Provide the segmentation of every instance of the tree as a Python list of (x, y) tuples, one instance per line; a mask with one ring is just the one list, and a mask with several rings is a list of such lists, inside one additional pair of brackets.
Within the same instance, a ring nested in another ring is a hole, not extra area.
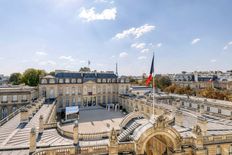
[(9, 82), (12, 83), (14, 85), (18, 85), (22, 83), (22, 77), (21, 73), (13, 73), (10, 75)]
[(166, 88), (172, 84), (170, 78), (167, 76), (156, 76), (155, 79), (155, 83), (156, 87), (161, 89), (162, 91)]
[(47, 74), (49, 75), (55, 76), (55, 71), (52, 71)]
[(26, 85), (33, 86), (37, 86), (39, 83), (40, 76), (41, 77), (43, 76), (47, 74), (46, 73), (44, 70), (35, 70), (37, 69), (29, 68), (31, 69), (27, 69), (23, 74), (23, 81)]
[(79, 71), (80, 72), (90, 72), (91, 71), (89, 67), (81, 67)]

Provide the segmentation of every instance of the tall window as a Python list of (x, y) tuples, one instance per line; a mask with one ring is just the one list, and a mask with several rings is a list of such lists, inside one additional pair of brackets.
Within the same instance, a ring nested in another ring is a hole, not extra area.
[(8, 111), (6, 107), (5, 106), (2, 110), (2, 119), (6, 117), (7, 117)]
[(22, 98), (23, 101), (26, 101), (27, 99), (26, 95), (23, 95)]
[(75, 106), (76, 102), (76, 100), (74, 96), (72, 99), (72, 106)]
[(72, 93), (74, 96), (75, 92), (75, 87), (72, 87)]
[(12, 101), (15, 102), (19, 99), (18, 98), (17, 95), (13, 95), (13, 97)]
[(229, 148), (229, 155), (232, 155), (232, 143)]
[(221, 148), (219, 144), (216, 149), (216, 155), (221, 155)]
[(66, 94), (69, 94), (69, 87), (66, 87)]
[(7, 96), (3, 96), (2, 99), (3, 102), (7, 102)]

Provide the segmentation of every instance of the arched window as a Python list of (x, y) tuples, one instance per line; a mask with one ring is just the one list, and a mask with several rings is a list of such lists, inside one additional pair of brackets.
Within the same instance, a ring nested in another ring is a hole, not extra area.
[(76, 100), (74, 96), (72, 99), (72, 106), (75, 106)]
[(8, 113), (8, 111), (6, 107), (3, 107), (2, 110), (2, 119), (6, 117), (7, 117)]
[(12, 112), (15, 112), (17, 109), (17, 107), (15, 106), (12, 107)]
[(232, 143), (229, 148), (229, 155), (232, 155)]
[(216, 151), (216, 155), (221, 155), (221, 149), (220, 145), (217, 145)]

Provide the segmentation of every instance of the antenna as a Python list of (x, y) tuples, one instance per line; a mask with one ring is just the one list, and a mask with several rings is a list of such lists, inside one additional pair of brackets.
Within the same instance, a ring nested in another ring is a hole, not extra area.
[(118, 63), (116, 61), (116, 74), (118, 77)]

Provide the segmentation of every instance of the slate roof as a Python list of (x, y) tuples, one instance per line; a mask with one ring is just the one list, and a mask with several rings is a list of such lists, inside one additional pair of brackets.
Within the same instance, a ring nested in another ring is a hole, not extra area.
[(69, 72), (67, 73), (58, 73), (54, 76), (57, 78), (116, 78), (118, 77), (114, 74), (110, 73), (81, 73), (79, 72), (75, 73)]

